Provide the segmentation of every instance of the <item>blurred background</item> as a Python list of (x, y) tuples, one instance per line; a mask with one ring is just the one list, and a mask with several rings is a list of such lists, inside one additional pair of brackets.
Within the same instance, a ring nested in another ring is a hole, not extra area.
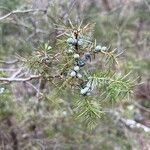
[[(96, 23), (93, 35), (96, 39), (98, 43), (106, 44), (118, 49), (120, 52), (124, 52), (122, 55), (123, 59), (118, 66), (127, 73), (132, 71), (132, 78), (137, 78), (136, 85), (128, 101), (121, 101), (115, 108), (118, 112), (115, 116), (115, 118), (108, 116), (102, 118), (97, 126), (94, 130), (90, 131), (83, 127), (72, 119), (67, 116), (67, 112), (63, 110), (55, 110), (52, 108), (48, 108), (43, 103), (39, 113), (35, 113), (37, 102), (33, 89), (28, 84), (24, 83), (11, 84), (3, 85), (0, 81), (0, 150), (150, 150), (150, 63), (150, 0), (60, 0), (0, 0), (0, 76), (6, 77), (16, 73), (21, 66), (16, 63), (16, 55), (23, 56), (29, 56), (39, 45), (39, 43), (49, 42), (52, 47), (55, 47), (58, 33), (55, 26), (61, 24), (67, 24), (69, 18), (75, 24), (85, 23)], [(136, 123), (137, 127), (129, 125)]]

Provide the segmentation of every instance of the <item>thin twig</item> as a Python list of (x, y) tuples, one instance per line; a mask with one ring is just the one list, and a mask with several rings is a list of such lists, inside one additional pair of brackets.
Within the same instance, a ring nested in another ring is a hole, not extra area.
[(12, 11), (9, 13), (1, 17), (0, 16), (0, 20), (6, 19), (7, 18), (12, 15), (16, 14), (20, 14), (21, 13), (22, 14), (31, 12), (40, 11), (44, 12), (46, 10), (44, 9), (30, 9), (28, 10), (16, 10)]
[(17, 60), (7, 61), (0, 60), (0, 64), (1, 63), (8, 65), (14, 64), (18, 62), (20, 60), (15, 59)]
[(30, 82), (26, 82), (28, 85), (32, 87), (35, 91), (39, 93), (39, 95), (42, 95), (42, 93), (40, 93), (38, 89), (32, 84)]
[(145, 111), (150, 113), (150, 109), (147, 108), (139, 104), (140, 103), (133, 102), (134, 105), (139, 108)]
[(10, 72), (18, 70), (17, 69), (16, 67), (16, 69), (10, 68), (0, 68), (0, 72)]
[(0, 78), (0, 82), (24, 82), (29, 81), (33, 79), (37, 79), (41, 77), (41, 75), (32, 75), (32, 76), (25, 78), (10, 78), (12, 77), (8, 78)]
[(21, 72), (23, 68), (21, 68), (11, 76), (12, 79), (17, 77)]

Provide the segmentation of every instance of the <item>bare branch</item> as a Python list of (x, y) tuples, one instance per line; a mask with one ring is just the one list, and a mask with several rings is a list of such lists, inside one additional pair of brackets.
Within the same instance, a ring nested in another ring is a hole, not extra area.
[(10, 72), (18, 70), (17, 69), (16, 67), (16, 69), (10, 68), (0, 68), (0, 72)]
[(10, 61), (6, 61), (0, 60), (0, 64), (1, 63), (8, 65), (14, 64), (18, 62), (20, 60), (15, 59), (17, 60)]
[(25, 82), (30, 86), (38, 93), (40, 94), (38, 95), (42, 95), (42, 93), (40, 93), (38, 89), (32, 84), (29, 82)]
[(16, 77), (21, 73), (22, 69), (21, 67), (20, 69), (11, 76), (11, 78), (15, 78)]
[(21, 14), (33, 12), (40, 11), (45, 12), (45, 9), (30, 9), (28, 10), (15, 10), (1, 17), (0, 16), (0, 21), (7, 18), (12, 15), (17, 14)]
[(24, 82), (29, 81), (33, 79), (37, 79), (41, 77), (41, 75), (32, 75), (32, 76), (25, 78), (10, 78), (12, 77), (8, 78), (0, 78), (0, 82)]

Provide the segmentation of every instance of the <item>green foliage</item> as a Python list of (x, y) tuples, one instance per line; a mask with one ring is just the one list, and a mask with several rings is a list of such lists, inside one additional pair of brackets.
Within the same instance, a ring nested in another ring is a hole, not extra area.
[(130, 93), (133, 87), (134, 83), (134, 81), (132, 81), (129, 79), (127, 79), (130, 74), (124, 75), (118, 75), (115, 73), (111, 74), (113, 73), (103, 72), (101, 72), (99, 73), (89, 77), (89, 82), (91, 82), (92, 88), (100, 87), (101, 96), (104, 97), (104, 100), (108, 100), (108, 101), (113, 103), (118, 101), (119, 100), (123, 99), (124, 97)]
[(92, 99), (94, 98), (90, 97), (86, 98), (82, 97), (79, 97), (73, 101), (75, 101), (75, 107), (74, 105), (75, 109), (74, 110), (75, 114), (75, 118), (80, 120), (83, 125), (88, 128), (92, 128), (91, 129), (95, 127), (96, 126), (98, 121), (102, 116), (104, 112), (102, 111), (102, 107), (101, 109), (99, 102), (98, 104), (98, 101)]

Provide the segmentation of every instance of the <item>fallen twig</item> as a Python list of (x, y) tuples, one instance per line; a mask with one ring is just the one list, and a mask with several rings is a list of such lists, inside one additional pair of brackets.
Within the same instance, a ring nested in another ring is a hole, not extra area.
[(127, 127), (130, 129), (142, 129), (146, 132), (148, 133), (149, 132), (150, 134), (150, 128), (144, 125), (133, 120), (124, 118), (120, 116), (119, 112), (110, 110), (107, 110), (109, 111), (105, 111), (111, 114), (112, 116), (112, 118), (113, 116), (115, 120), (117, 120), (122, 123)]
[(120, 118), (120, 121), (126, 125), (128, 127), (132, 129), (136, 128), (140, 128), (144, 130), (146, 132), (150, 132), (150, 128), (149, 128), (146, 126), (140, 123), (137, 123), (136, 121), (129, 119)]

